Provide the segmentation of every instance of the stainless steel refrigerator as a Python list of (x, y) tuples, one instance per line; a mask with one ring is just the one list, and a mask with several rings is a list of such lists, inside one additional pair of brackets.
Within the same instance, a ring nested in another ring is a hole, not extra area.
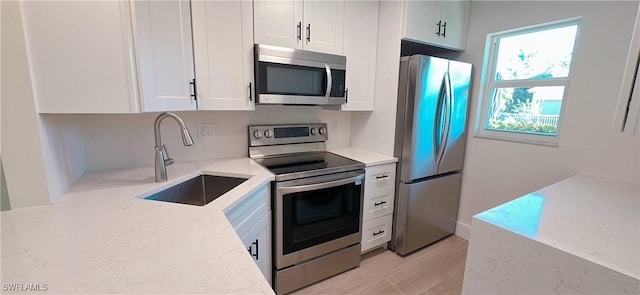
[(405, 255), (454, 233), (456, 223), (461, 184), (465, 145), (469, 90), (472, 65), (465, 63), (422, 55), (416, 55), (400, 58), (400, 79), (399, 83), (394, 154), (399, 160), (397, 169), (394, 229), (390, 245), (399, 255)]

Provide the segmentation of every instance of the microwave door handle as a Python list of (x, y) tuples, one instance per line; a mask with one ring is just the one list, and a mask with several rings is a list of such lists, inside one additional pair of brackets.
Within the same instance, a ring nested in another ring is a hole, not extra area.
[(329, 102), (329, 98), (331, 93), (332, 83), (332, 76), (330, 67), (326, 64), (325, 65), (325, 66), (327, 77), (326, 89), (325, 96), (327, 102)]
[(301, 192), (310, 191), (328, 188), (339, 186), (364, 180), (364, 174), (349, 178), (333, 181), (314, 184), (297, 186), (281, 187), (278, 188), (278, 191), (284, 193), (282, 194), (287, 194)]

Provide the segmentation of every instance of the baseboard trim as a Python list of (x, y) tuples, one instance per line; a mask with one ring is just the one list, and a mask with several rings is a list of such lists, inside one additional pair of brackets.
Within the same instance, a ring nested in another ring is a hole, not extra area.
[(470, 236), (471, 227), (468, 225), (459, 221), (457, 223), (456, 221), (456, 226), (455, 235), (460, 237), (466, 240), (469, 240)]

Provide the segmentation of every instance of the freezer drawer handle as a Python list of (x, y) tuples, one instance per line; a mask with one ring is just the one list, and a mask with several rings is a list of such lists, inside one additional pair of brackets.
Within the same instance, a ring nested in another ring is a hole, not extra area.
[(387, 178), (390, 176), (387, 174), (383, 175), (376, 176), (376, 179), (382, 179)]
[(386, 201), (382, 201), (378, 203), (374, 203), (374, 206), (377, 206), (382, 205), (388, 203)]
[(376, 236), (384, 233), (386, 231), (383, 230), (379, 230), (381, 231), (375, 232), (374, 231), (373, 236)]

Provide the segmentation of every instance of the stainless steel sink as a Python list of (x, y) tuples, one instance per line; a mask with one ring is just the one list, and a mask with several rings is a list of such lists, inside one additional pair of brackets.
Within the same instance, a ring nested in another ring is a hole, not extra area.
[(223, 176), (201, 175), (166, 189), (162, 191), (147, 197), (144, 199), (193, 205), (204, 206), (242, 183), (248, 179), (244, 178), (228, 177)]

